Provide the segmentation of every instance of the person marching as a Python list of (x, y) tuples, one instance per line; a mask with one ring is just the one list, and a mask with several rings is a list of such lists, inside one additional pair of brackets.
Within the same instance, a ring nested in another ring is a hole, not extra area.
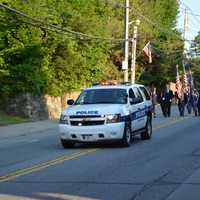
[(191, 107), (191, 109), (195, 115), (196, 117), (198, 114), (198, 104), (199, 94), (195, 87), (194, 82), (192, 75), (192, 73), (190, 69), (189, 68), (188, 74), (189, 90), (189, 100)]
[(198, 90), (198, 96), (199, 96), (197, 105), (198, 111), (198, 116), (200, 116), (200, 90)]
[(150, 92), (152, 102), (153, 108), (153, 113), (154, 119), (156, 117), (156, 113), (155, 109), (157, 102), (157, 94), (156, 87), (152, 85)]
[(163, 107), (164, 106), (163, 110), (164, 108), (164, 116), (166, 117), (170, 117), (171, 115), (171, 105), (173, 97), (173, 93), (171, 89), (170, 91), (170, 87), (169, 84), (166, 84), (166, 88), (163, 93), (162, 99), (164, 103)]
[(191, 101), (192, 109), (195, 115), (196, 117), (198, 113), (198, 112), (197, 108), (199, 96), (196, 90), (197, 89), (192, 89), (191, 96)]
[(181, 117), (185, 116), (184, 115), (185, 109), (185, 105), (187, 102), (187, 97), (185, 92), (184, 94), (184, 88), (183, 88), (181, 83), (180, 81), (178, 69), (178, 64), (176, 67), (177, 71), (176, 80), (176, 91), (175, 95), (176, 103), (177, 103), (179, 112)]
[(189, 92), (187, 91), (185, 91), (186, 99), (187, 99), (186, 102), (186, 107), (189, 115), (190, 113), (191, 115), (192, 110), (191, 101), (191, 96)]
[(163, 95), (163, 91), (158, 91), (157, 96), (157, 101), (160, 105), (163, 116), (165, 115), (164, 110), (164, 104)]
[(183, 89), (180, 84), (181, 89), (180, 87), (180, 90), (175, 93), (175, 96), (178, 107), (179, 112), (181, 117), (184, 117), (185, 109), (185, 105), (187, 100), (186, 99), (186, 94), (185, 94)]

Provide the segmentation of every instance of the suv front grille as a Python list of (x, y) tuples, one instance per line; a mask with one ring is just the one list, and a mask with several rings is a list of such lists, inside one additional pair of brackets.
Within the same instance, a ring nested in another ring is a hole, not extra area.
[(99, 115), (72, 115), (71, 114), (70, 119), (76, 119), (89, 118), (99, 118), (103, 116)]
[(94, 120), (92, 121), (70, 121), (70, 124), (73, 126), (86, 126), (99, 125), (103, 125), (105, 121), (106, 120)]

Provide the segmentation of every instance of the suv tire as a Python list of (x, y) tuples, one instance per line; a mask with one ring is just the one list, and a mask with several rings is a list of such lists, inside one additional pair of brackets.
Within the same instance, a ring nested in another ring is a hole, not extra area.
[(129, 147), (131, 144), (132, 140), (132, 136), (130, 123), (125, 123), (124, 132), (122, 142), (123, 147)]
[(61, 143), (64, 149), (65, 147), (65, 149), (68, 148), (73, 148), (75, 144), (75, 143), (67, 140), (61, 139)]
[(145, 128), (145, 130), (142, 134), (141, 132), (141, 139), (146, 140), (151, 139), (152, 133), (152, 123), (151, 116), (150, 118), (148, 115), (147, 120)]

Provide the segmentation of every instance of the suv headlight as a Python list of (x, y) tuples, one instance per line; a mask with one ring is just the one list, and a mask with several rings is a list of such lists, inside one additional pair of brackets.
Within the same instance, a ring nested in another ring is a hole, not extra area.
[(59, 122), (61, 124), (69, 124), (69, 117), (70, 116), (66, 115), (61, 114)]
[(121, 115), (119, 114), (108, 114), (110, 115), (106, 115), (106, 123), (115, 123), (120, 122), (120, 119)]

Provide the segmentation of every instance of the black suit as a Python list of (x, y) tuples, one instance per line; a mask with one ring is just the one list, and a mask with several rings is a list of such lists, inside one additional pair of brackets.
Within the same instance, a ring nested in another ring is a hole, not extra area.
[(198, 91), (199, 95), (197, 106), (198, 110), (198, 114), (200, 117), (200, 90)]
[(163, 95), (162, 99), (164, 103), (164, 116), (166, 117), (170, 117), (171, 115), (171, 104), (173, 96), (173, 94), (172, 90), (167, 90), (169, 91), (165, 90), (163, 93)]

